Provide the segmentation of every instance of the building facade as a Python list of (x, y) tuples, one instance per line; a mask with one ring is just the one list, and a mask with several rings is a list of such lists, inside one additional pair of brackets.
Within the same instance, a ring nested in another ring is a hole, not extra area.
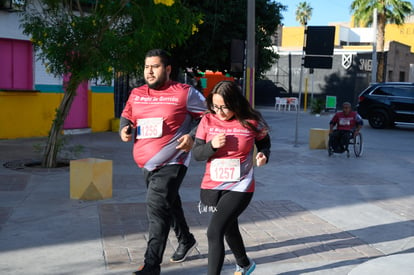
[[(318, 69), (302, 68), (303, 76), (302, 87), (299, 86), (303, 51), (302, 50), (305, 43), (304, 27), (283, 27), (278, 42), (274, 49), (279, 55), (279, 59), (266, 74), (266, 78), (272, 82), (289, 96), (297, 96), (299, 92), (303, 93), (302, 104), (316, 97), (323, 98), (327, 95), (336, 95), (338, 104), (344, 101), (349, 101), (353, 104), (357, 104), (358, 94), (373, 81), (372, 72), (376, 63), (373, 53), (373, 44), (375, 34), (372, 28), (352, 28), (343, 23), (335, 24), (334, 53), (331, 69)], [(385, 65), (383, 73), (385, 81), (414, 82), (414, 21), (412, 17), (402, 26), (391, 24), (386, 25), (385, 40)]]
[[(45, 66), (36, 57), (30, 38), (24, 35), (20, 27), (19, 14), (10, 9), (0, 5), (0, 65), (0, 112), (0, 139), (31, 137), (42, 137), (47, 136), (55, 116), (55, 111), (62, 99), (64, 91), (63, 85), (64, 77), (55, 77), (47, 72)], [(114, 86), (103, 86), (90, 82), (86, 82), (79, 86), (73, 104), (64, 124), (64, 130), (69, 133), (74, 131), (95, 132), (112, 130), (112, 121), (114, 117)]]

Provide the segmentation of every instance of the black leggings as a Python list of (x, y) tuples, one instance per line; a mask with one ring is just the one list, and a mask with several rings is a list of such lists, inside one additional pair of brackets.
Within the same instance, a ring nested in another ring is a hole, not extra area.
[(245, 248), (242, 237), (240, 233), (237, 218), (248, 206), (253, 196), (253, 193), (252, 193), (230, 191), (222, 193), (217, 205), (217, 211), (212, 214), (208, 228), (207, 234), (208, 240), (208, 275), (220, 275), (224, 259), (225, 253), (224, 238), (232, 251), (238, 265), (243, 267), (249, 265), (249, 261), (247, 257)]

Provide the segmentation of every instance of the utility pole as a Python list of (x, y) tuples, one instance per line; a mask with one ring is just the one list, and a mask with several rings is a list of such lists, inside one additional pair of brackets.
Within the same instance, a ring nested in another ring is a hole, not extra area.
[(294, 146), (296, 147), (300, 146), (298, 144), (298, 136), (299, 120), (299, 116), (301, 104), (302, 85), (303, 77), (304, 64), (305, 54), (305, 48), (307, 33), (307, 27), (305, 23), (304, 28), (304, 35), (302, 51), (301, 63), (300, 72), (299, 86), (298, 101), (298, 107), (296, 111), (296, 120), (295, 133)]
[(245, 95), (247, 99), (250, 103), (254, 109), (255, 87), (255, 0), (247, 0), (247, 35), (246, 66), (244, 86), (245, 86)]
[(371, 75), (371, 82), (376, 82), (377, 80), (377, 68), (378, 64), (377, 59), (377, 50), (376, 52), (377, 44), (377, 8), (374, 8), (373, 15), (373, 22), (372, 26), (373, 30), (373, 44), (372, 61), (371, 68), (372, 66)]

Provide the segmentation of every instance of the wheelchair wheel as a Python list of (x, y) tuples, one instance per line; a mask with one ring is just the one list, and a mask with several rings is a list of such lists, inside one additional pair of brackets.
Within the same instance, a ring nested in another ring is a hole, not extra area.
[(360, 157), (362, 155), (363, 151), (363, 141), (361, 133), (359, 133), (353, 138), (353, 142), (354, 152), (356, 157)]

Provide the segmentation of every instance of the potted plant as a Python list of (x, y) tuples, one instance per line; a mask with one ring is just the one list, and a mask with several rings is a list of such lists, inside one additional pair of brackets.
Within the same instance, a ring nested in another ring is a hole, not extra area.
[(311, 113), (313, 114), (320, 115), (321, 113), (324, 109), (325, 105), (325, 101), (323, 99), (319, 98), (316, 98), (311, 101)]

